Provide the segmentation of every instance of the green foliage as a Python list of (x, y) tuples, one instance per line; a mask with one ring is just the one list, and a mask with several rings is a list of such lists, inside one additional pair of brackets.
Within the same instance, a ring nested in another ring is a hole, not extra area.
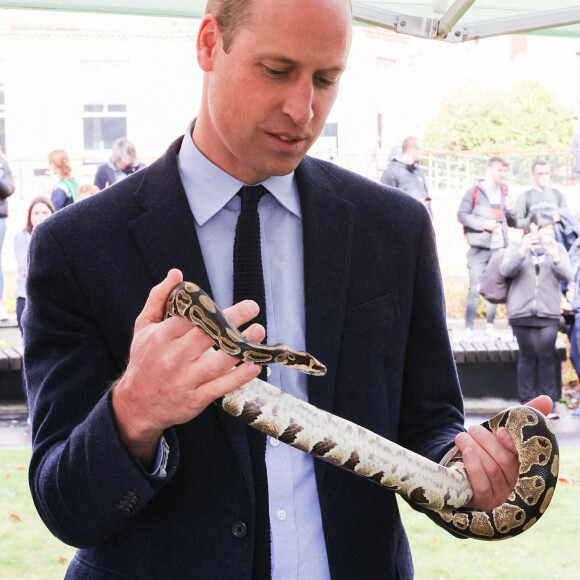
[(503, 151), (527, 149), (559, 149), (569, 147), (573, 134), (573, 111), (554, 102), (551, 91), (534, 81), (524, 80), (511, 89), (488, 88), (472, 85), (448, 95), (441, 105), (439, 113), (424, 135), (424, 145), (428, 148), (441, 151), (477, 150), (494, 151)]

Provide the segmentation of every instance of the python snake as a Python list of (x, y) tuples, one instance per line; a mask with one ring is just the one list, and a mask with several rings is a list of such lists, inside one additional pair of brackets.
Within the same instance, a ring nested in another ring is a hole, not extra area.
[[(351, 422), (321, 410), (259, 379), (255, 379), (215, 402), (225, 411), (272, 437), (384, 486), (417, 505), (434, 511), (439, 524), (449, 530), (464, 537), (488, 540), (511, 538), (530, 528), (546, 510), (553, 496), (559, 472), (559, 449), (552, 426), (542, 413), (530, 407), (518, 406), (507, 409), (482, 425), (493, 433), (502, 426), (506, 427), (514, 440), (520, 463), (518, 480), (513, 492), (505, 503), (488, 512), (463, 507), (472, 499), (473, 492), (459, 452), (454, 448), (437, 464)], [(205, 331), (220, 349), (241, 360), (260, 364), (279, 363), (313, 375), (323, 375), (326, 371), (324, 365), (306, 352), (296, 351), (283, 344), (270, 346), (249, 341), (227, 319), (223, 312), (198, 285), (184, 281), (172, 290), (166, 302), (166, 317), (181, 316)]]

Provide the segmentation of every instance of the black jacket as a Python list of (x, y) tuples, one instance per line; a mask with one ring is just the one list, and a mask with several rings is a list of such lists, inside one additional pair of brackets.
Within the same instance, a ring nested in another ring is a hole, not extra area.
[[(166, 479), (152, 478), (121, 444), (112, 413), (109, 386), (125, 370), (134, 324), (152, 286), (160, 282), (171, 267), (182, 269), (185, 278), (211, 291), (193, 218), (177, 169), (178, 140), (152, 165), (82, 203), (67, 207), (36, 228), (31, 241), (27, 308), (24, 320), (26, 376), (34, 436), (30, 481), (36, 507), (51, 532), (79, 549), (66, 578), (99, 579), (251, 579), (254, 537), (255, 495), (246, 425), (212, 405), (192, 421), (166, 430), (170, 451)], [(295, 171), (303, 215), (306, 325), (306, 347), (329, 367), (325, 377), (308, 377), (309, 400), (313, 404), (370, 429), (438, 462), (451, 446), (462, 425), (462, 400), (447, 332), (443, 296), (431, 221), (423, 205), (410, 197), (332, 165), (306, 157)], [(315, 460), (315, 472), (332, 579), (375, 578), (409, 580), (413, 575), (410, 551), (393, 492), (324, 462)], [(245, 522), (248, 531), (242, 538), (231, 531), (236, 522)]]

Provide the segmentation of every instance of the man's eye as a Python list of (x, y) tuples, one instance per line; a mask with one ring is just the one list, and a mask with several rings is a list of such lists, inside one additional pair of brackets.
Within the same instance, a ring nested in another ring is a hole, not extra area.
[(266, 73), (273, 77), (280, 77), (287, 73), (286, 72), (285, 70), (275, 69), (268, 67), (264, 66)]
[(315, 80), (322, 86), (329, 87), (333, 85), (337, 82), (337, 79), (333, 78), (321, 77), (319, 77)]

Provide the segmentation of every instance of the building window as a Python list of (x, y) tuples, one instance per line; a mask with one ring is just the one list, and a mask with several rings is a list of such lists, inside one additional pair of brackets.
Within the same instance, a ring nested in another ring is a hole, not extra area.
[(3, 83), (0, 83), (0, 147), (2, 151), (6, 152), (6, 132), (5, 119), (5, 88)]
[(127, 136), (127, 107), (123, 104), (85, 104), (84, 109), (83, 124), (84, 146), (84, 150), (104, 150), (111, 149), (114, 141), (119, 138)]

